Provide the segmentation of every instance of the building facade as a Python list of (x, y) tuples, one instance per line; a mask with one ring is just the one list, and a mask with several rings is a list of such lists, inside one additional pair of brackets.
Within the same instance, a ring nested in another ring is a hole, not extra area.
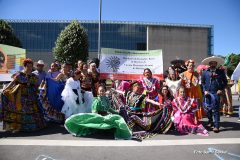
[[(142, 50), (163, 49), (164, 70), (169, 65), (171, 60), (178, 59), (186, 59), (190, 58), (194, 59), (199, 63), (204, 58), (213, 54), (213, 26), (209, 25), (197, 25), (175, 24), (151, 23), (125, 22), (109, 21), (103, 21), (101, 27), (101, 47), (108, 48), (135, 50)], [(12, 27), (16, 35), (22, 41), (23, 48), (27, 49), (27, 57), (31, 58), (36, 61), (42, 59), (49, 64), (53, 61), (52, 49), (55, 45), (55, 41), (60, 33), (71, 21), (43, 21), (21, 20), (6, 20)], [(98, 21), (79, 21), (86, 30), (88, 34), (89, 48), (89, 58), (97, 57), (98, 45)]]

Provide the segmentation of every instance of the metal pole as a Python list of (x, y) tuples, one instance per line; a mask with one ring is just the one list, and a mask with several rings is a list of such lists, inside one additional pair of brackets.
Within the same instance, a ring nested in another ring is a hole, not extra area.
[(99, 0), (99, 24), (98, 39), (98, 58), (100, 61), (101, 49), (101, 21), (102, 7), (102, 0)]

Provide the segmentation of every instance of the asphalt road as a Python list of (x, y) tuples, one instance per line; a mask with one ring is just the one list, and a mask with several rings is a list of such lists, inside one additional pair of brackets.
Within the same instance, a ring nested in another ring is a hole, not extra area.
[[(74, 160), (109, 159), (114, 160), (121, 159), (125, 160), (132, 159), (144, 160), (149, 159), (167, 159), (180, 160), (195, 159), (193, 160), (218, 159), (220, 160), (225, 159), (240, 159), (240, 122), (238, 122), (238, 108), (240, 105), (240, 101), (238, 101), (235, 95), (233, 99), (234, 111), (233, 117), (229, 118), (221, 116), (221, 124), (220, 133), (214, 133), (210, 130), (210, 135), (206, 137), (191, 134), (187, 135), (181, 135), (173, 130), (166, 134), (161, 134), (151, 138), (143, 140), (142, 142), (131, 140), (114, 140), (113, 133), (101, 132), (97, 134), (86, 137), (75, 137), (69, 134), (62, 125), (50, 124), (46, 129), (32, 133), (19, 133), (13, 134), (9, 132), (6, 132), (0, 129), (0, 160), (36, 160)], [(205, 117), (202, 121), (203, 125), (206, 125), (207, 120)]]

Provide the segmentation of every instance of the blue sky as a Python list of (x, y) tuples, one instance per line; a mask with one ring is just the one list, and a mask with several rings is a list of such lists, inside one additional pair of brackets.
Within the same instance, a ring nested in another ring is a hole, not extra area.
[[(130, 21), (153, 22), (175, 23), (198, 24), (214, 25), (214, 54), (221, 55), (226, 55), (230, 53), (240, 53), (240, 0), (103, 0), (102, 9), (102, 20)], [(98, 20), (99, 16), (99, 0), (0, 0), (0, 19), (29, 19), (33, 20), (37, 19), (44, 20), (70, 20), (74, 19), (85, 20)]]

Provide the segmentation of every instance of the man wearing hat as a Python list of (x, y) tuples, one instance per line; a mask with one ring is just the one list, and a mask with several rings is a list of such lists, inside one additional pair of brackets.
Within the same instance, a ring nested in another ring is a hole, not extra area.
[(212, 109), (207, 111), (207, 116), (209, 120), (208, 123), (208, 127), (212, 127), (213, 125), (213, 116), (214, 118), (214, 126), (213, 131), (218, 134), (220, 125), (219, 126), (220, 120), (220, 116), (219, 112), (220, 108), (220, 96), (227, 85), (227, 79), (225, 74), (223, 70), (216, 68), (219, 66), (223, 64), (224, 62), (225, 61), (221, 58), (216, 56), (212, 56), (207, 58), (202, 61), (202, 64), (207, 65), (209, 65), (209, 68), (205, 71), (203, 71), (201, 79), (203, 89), (204, 93), (205, 96), (210, 97), (207, 95), (212, 94), (215, 98), (215, 105)]
[(44, 61), (43, 60), (39, 60), (37, 63), (37, 67), (35, 71), (31, 72), (38, 76), (38, 87), (40, 85), (43, 80), (45, 80), (46, 74), (47, 73), (43, 70), (44, 66)]

